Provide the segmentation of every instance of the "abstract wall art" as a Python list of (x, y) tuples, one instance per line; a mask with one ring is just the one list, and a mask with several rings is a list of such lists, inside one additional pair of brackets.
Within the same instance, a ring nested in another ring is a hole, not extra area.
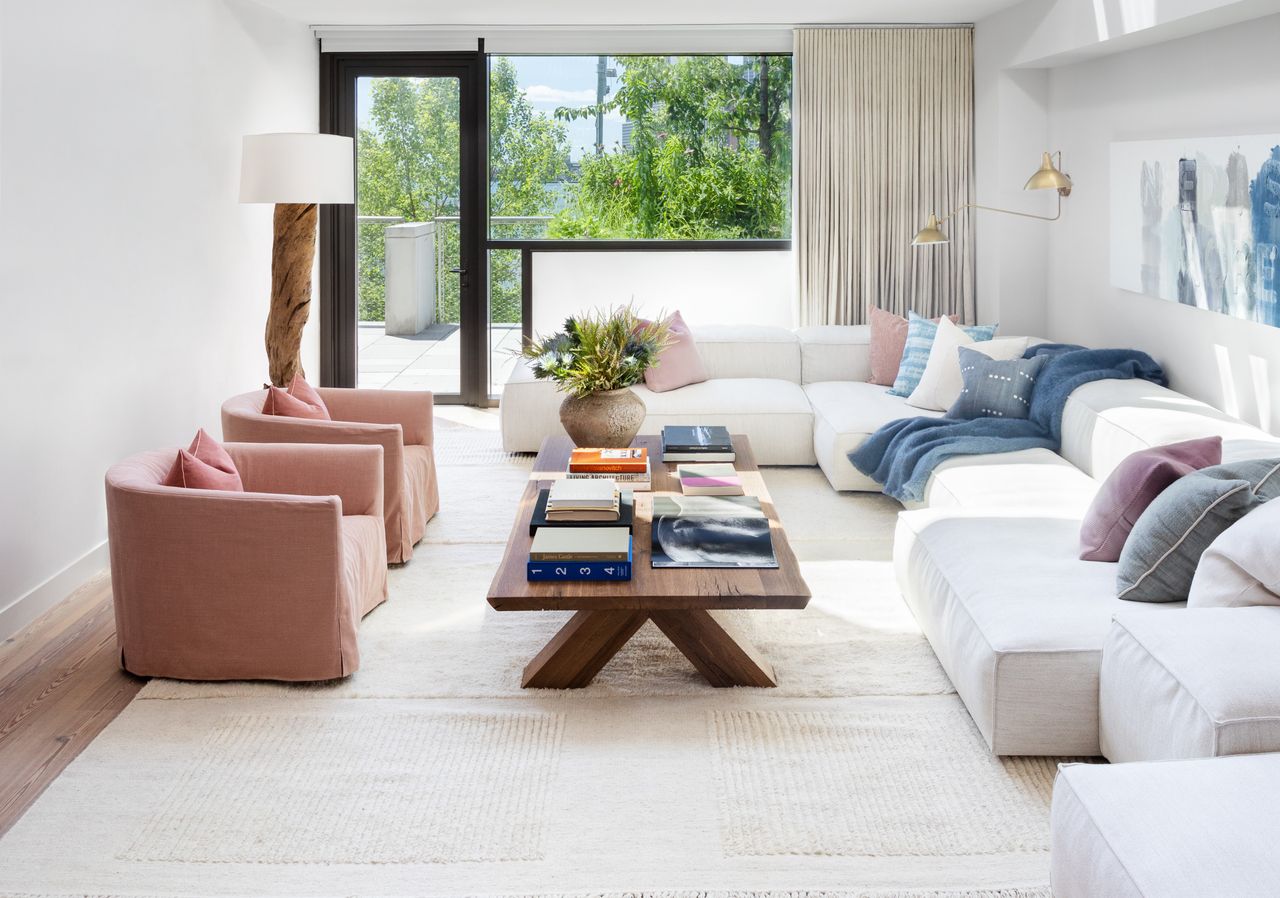
[(1252, 321), (1280, 327), (1280, 134), (1241, 137), (1112, 142), (1111, 147), (1111, 281), (1116, 287)]

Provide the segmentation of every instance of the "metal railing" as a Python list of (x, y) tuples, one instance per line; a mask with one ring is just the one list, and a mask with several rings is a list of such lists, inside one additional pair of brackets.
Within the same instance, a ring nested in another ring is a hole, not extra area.
[[(358, 276), (357, 301), (360, 321), (382, 321), (385, 316), (385, 241), (382, 235), (386, 227), (407, 223), (404, 216), (357, 215), (357, 264)], [(459, 265), (459, 215), (442, 215), (428, 219), (434, 224), (435, 292), (436, 322), (456, 324), (459, 320), (459, 289), (457, 269)], [(492, 250), (490, 258), (490, 318), (495, 323), (519, 323), (521, 319), (521, 274), (519, 253), (508, 250)], [(515, 216), (499, 216), (489, 217), (493, 237), (501, 239), (535, 239), (545, 236), (549, 215)]]

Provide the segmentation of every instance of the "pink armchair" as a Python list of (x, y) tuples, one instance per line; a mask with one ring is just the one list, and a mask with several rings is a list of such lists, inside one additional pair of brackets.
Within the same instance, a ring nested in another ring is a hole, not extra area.
[(433, 450), (433, 394), (429, 392), (320, 388), (319, 392), (334, 420), (325, 421), (262, 414), (267, 392), (263, 390), (237, 395), (222, 405), (223, 438), (228, 441), (245, 442), (351, 444), (380, 444), (384, 451), (384, 507), (387, 559), (391, 564), (409, 561), (415, 545), (422, 539), (427, 523), (439, 509), (439, 494)]
[(177, 449), (141, 453), (111, 467), (106, 476), (107, 513), (114, 606), (122, 667), (138, 675), (202, 680), (255, 679), (310, 681), (346, 677), (359, 667), (356, 628), (361, 617), (388, 597), (382, 513), (382, 449), (378, 446), (225, 445), (244, 482), (246, 493), (162, 486)]

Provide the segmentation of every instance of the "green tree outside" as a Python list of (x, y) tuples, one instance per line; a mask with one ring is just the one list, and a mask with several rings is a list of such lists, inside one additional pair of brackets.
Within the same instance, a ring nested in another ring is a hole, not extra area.
[[(619, 57), (620, 86), (602, 105), (558, 109), (553, 117), (536, 111), (520, 89), (513, 60), (494, 56), (490, 72), (490, 216), (550, 217), (550, 221), (492, 222), (491, 236), (506, 238), (659, 238), (731, 239), (781, 237), (789, 235), (791, 59), (784, 56), (745, 57), (737, 64), (724, 57)], [(357, 138), (359, 215), (398, 217), (410, 222), (436, 220), (440, 306), (436, 320), (457, 322), (458, 277), (448, 272), (460, 263), (457, 216), (459, 209), (459, 85), (455, 79), (373, 79), (369, 119)], [(364, 222), (357, 235), (360, 320), (382, 320), (385, 308), (383, 224)], [(564, 120), (619, 112), (632, 124), (629, 146), (616, 145), (583, 157), (574, 172)], [(494, 322), (520, 321), (519, 252), (496, 251), (490, 254), (490, 296)]]

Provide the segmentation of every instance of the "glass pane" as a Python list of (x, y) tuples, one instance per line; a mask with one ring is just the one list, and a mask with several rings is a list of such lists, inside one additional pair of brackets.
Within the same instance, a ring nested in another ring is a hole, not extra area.
[(522, 337), (522, 286), (521, 250), (489, 250), (490, 290), (490, 319), (489, 342), (490, 350), (489, 395), (499, 396), (516, 363)]
[(490, 59), (490, 235), (495, 238), (745, 239), (790, 237), (791, 173), (791, 56), (765, 54), (714, 56), (509, 56)]
[(443, 395), (460, 393), (459, 280), (451, 270), (459, 267), (460, 159), (459, 135), (460, 85), (457, 78), (364, 78), (357, 81), (357, 166), (358, 386), (371, 388), (432, 390)]

